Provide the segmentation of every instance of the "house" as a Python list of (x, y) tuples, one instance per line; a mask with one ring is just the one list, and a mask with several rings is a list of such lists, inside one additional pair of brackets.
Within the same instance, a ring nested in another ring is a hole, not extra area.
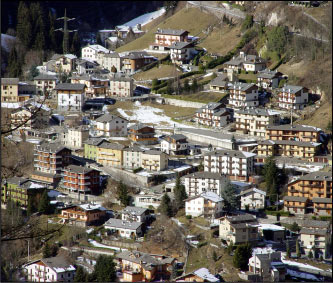
[(141, 30), (141, 24), (136, 24), (138, 25), (132, 26), (120, 25), (115, 27), (117, 37), (122, 39), (126, 39), (126, 42), (129, 42), (143, 35), (145, 32)]
[(47, 94), (51, 94), (51, 93), (56, 86), (56, 85), (59, 81), (57, 77), (53, 75), (41, 74), (35, 77), (34, 78), (34, 83), (36, 86), (36, 88), (37, 94), (42, 95)]
[(229, 88), (229, 85), (230, 83), (227, 75), (223, 74), (221, 75), (219, 75), (215, 78), (209, 83), (209, 90), (212, 91), (216, 92), (227, 93)]
[[(151, 209), (157, 209), (159, 206), (160, 205), (163, 194), (152, 193), (148, 193), (140, 192), (142, 193), (133, 196), (134, 201), (133, 202), (136, 207), (141, 207)], [(168, 194), (171, 199), (172, 199), (172, 196)]]
[(69, 127), (66, 134), (65, 132), (65, 139), (63, 140), (63, 144), (68, 147), (71, 148), (75, 149), (79, 149), (83, 148), (84, 140), (85, 142), (88, 138), (89, 140), (89, 128), (86, 126), (82, 126), (81, 124), (81, 126), (70, 128)]
[(268, 253), (255, 253), (249, 260), (249, 274), (258, 274), (261, 281), (266, 282), (281, 282), (285, 281), (285, 276), (287, 272), (285, 264), (281, 261), (281, 252), (272, 252)]
[(34, 261), (24, 265), (28, 278), (29, 282), (73, 282), (75, 274), (75, 267), (69, 263), (65, 257), (61, 256), (54, 257), (46, 258)]
[(78, 73), (79, 75), (88, 74), (92, 74), (97, 72), (99, 64), (97, 62), (86, 60), (88, 59), (78, 59), (76, 63), (77, 74)]
[(176, 42), (188, 42), (188, 36), (189, 32), (185, 30), (184, 30), (162, 29), (158, 28), (155, 34), (155, 41), (149, 48), (153, 50), (168, 51), (175, 41)]
[(100, 76), (96, 75), (82, 74), (84, 75), (75, 75), (71, 77), (70, 77), (72, 85), (73, 84), (82, 84), (86, 85), (85, 94), (87, 98), (104, 97), (105, 97), (109, 90), (109, 80)]
[(104, 142), (98, 146), (97, 151), (97, 163), (99, 163), (107, 167), (116, 167), (121, 168), (123, 163), (123, 150), (125, 147), (124, 145), (116, 143), (112, 143)]
[(266, 61), (260, 57), (259, 57), (255, 55), (251, 55), (245, 54), (242, 50), (239, 55), (239, 56), (235, 57), (235, 56), (230, 60), (225, 63), (224, 64), (225, 68), (234, 70), (234, 71), (238, 72), (242, 70), (253, 72), (257, 72), (266, 69)]
[(319, 128), (313, 127), (314, 126), (300, 125), (292, 125), (288, 124), (286, 125), (268, 125), (266, 128), (266, 139), (273, 140), (273, 141), (278, 140), (291, 140), (307, 142), (320, 142), (320, 135), (323, 131)]
[(99, 136), (112, 137), (127, 136), (127, 125), (128, 121), (126, 119), (110, 114), (104, 114), (104, 115), (96, 119), (95, 129), (98, 133)]
[(165, 136), (161, 142), (161, 151), (171, 155), (186, 155), (188, 152), (188, 142), (185, 135), (180, 134), (173, 134), (175, 135)]
[(117, 35), (116, 30), (117, 29), (101, 29), (103, 30), (98, 30), (98, 34), (100, 37), (102, 43), (106, 43), (105, 42), (108, 37), (115, 36)]
[(95, 160), (96, 162), (97, 158), (98, 146), (99, 146), (104, 142), (108, 142), (108, 141), (102, 138), (89, 138), (83, 142), (84, 146), (84, 157), (90, 159)]
[(54, 54), (48, 62), (43, 62), (43, 66), (47, 67), (46, 68), (46, 71), (59, 72), (63, 72), (68, 74), (74, 70), (75, 69), (75, 65), (77, 58), (75, 55), (71, 54)]
[(304, 224), (299, 232), (300, 234), (301, 247), (307, 256), (311, 250), (312, 251), (314, 258), (320, 258), (321, 255), (325, 259), (330, 257), (332, 253), (331, 250), (332, 238), (331, 240), (332, 230), (331, 223), (328, 221), (306, 220), (308, 221), (304, 221)]
[(123, 251), (115, 255), (116, 260), (118, 260), (118, 264), (123, 272), (123, 282), (143, 282), (158, 281), (167, 280), (171, 277), (172, 269), (175, 260), (174, 258), (168, 257), (161, 255), (157, 255), (149, 254), (138, 251)]
[(221, 281), (217, 278), (212, 274), (211, 274), (207, 268), (201, 268), (194, 271), (180, 276), (176, 278), (175, 277), (175, 282), (219, 282)]
[(301, 86), (285, 85), (285, 86), (281, 88), (278, 95), (278, 99), (279, 107), (285, 109), (302, 110), (306, 106), (309, 101), (309, 97), (308, 90), (305, 88)]
[(85, 91), (86, 87), (85, 84), (78, 84), (64, 83), (60, 83), (62, 84), (58, 84), (55, 88), (55, 91), (57, 96), (58, 106), (58, 110), (61, 111), (72, 111), (81, 112), (83, 108), (85, 100)]
[(266, 158), (270, 156), (275, 156), (294, 157), (299, 158), (305, 160), (311, 160), (320, 152), (321, 143), (313, 142), (307, 142), (291, 140), (262, 140), (258, 141), (258, 145), (257, 152), (258, 156), (257, 158), (258, 162), (262, 162)]
[(277, 88), (278, 88), (279, 82), (280, 81), (282, 77), (282, 73), (278, 72), (277, 70), (273, 71), (266, 69), (267, 70), (259, 71), (257, 74), (257, 86), (267, 90), (271, 90)]
[(255, 84), (251, 84), (247, 83), (237, 82), (230, 86), (229, 89), (230, 94), (229, 99), (229, 104), (234, 107), (236, 108), (249, 107), (255, 107), (259, 106), (259, 100), (258, 88)]
[(65, 189), (72, 192), (76, 192), (85, 194), (87, 193), (96, 195), (100, 193), (100, 172), (96, 170), (89, 168), (81, 166), (73, 165), (69, 165), (63, 169), (63, 173), (62, 174), (63, 178), (61, 182), (61, 186)]
[(98, 53), (110, 53), (110, 50), (109, 50), (102, 46), (97, 44), (93, 44), (95, 45), (89, 45), (81, 49), (82, 54), (81, 58), (86, 59), (92, 61), (97, 61), (98, 55)]
[(126, 206), (121, 212), (121, 219), (125, 221), (137, 222), (141, 222), (145, 223), (148, 220), (149, 216), (149, 211), (148, 209), (134, 206)]
[(113, 72), (114, 68), (115, 68), (117, 72), (120, 72), (122, 70), (123, 64), (123, 59), (117, 52), (114, 52), (110, 53), (99, 53), (98, 55), (97, 62), (104, 68), (110, 71), (111, 72)]
[(247, 208), (251, 211), (265, 208), (265, 204), (266, 192), (263, 191), (256, 188), (251, 188), (245, 190), (240, 193), (241, 204), (241, 208), (242, 210), (246, 210)]
[(317, 215), (332, 215), (332, 172), (317, 171), (302, 176), (295, 180), (291, 181), (288, 185), (288, 189), (287, 196), (284, 197), (284, 210), (293, 213), (298, 214), (313, 213)]
[(267, 126), (274, 125), (280, 125), (280, 115), (278, 112), (268, 109), (261, 109), (257, 108), (255, 109), (242, 109), (234, 112), (235, 126), (236, 130), (244, 133), (248, 133), (249, 135), (265, 137), (266, 131)]
[(121, 76), (117, 76), (110, 78), (109, 82), (110, 84), (109, 92), (109, 96), (126, 97), (132, 97), (134, 92), (134, 82), (133, 78)]
[(190, 62), (190, 61), (194, 56), (197, 52), (194, 47), (194, 43), (190, 42), (179, 42), (175, 41), (170, 47), (170, 58), (172, 62), (173, 63), (179, 65), (186, 64)]
[(286, 236), (286, 229), (285, 227), (273, 224), (268, 224), (260, 223), (258, 228), (261, 235), (266, 241), (282, 242), (285, 240)]
[(155, 130), (154, 128), (144, 124), (138, 123), (131, 126), (128, 129), (128, 138), (134, 142), (146, 145), (150, 145), (158, 143), (157, 142), (157, 137), (155, 137)]
[(200, 195), (203, 193), (208, 192), (212, 192), (216, 194), (221, 195), (221, 191), (227, 182), (227, 180), (226, 176), (219, 173), (203, 172), (197, 172), (185, 176), (184, 179), (185, 179), (184, 183), (186, 192), (189, 197)]
[(148, 171), (161, 171), (168, 168), (168, 159), (166, 154), (160, 151), (154, 150), (144, 150), (146, 151), (142, 152), (141, 159), (141, 167), (147, 170)]
[(123, 153), (123, 167), (127, 169), (136, 169), (141, 167), (142, 163), (142, 153), (144, 150), (137, 146), (131, 146), (133, 147), (124, 148)]
[(58, 216), (63, 224), (67, 224), (72, 225), (79, 227), (85, 227), (91, 225), (97, 225), (104, 221), (106, 217), (106, 209), (98, 204), (81, 204), (79, 205), (73, 205), (65, 208), (60, 211), (62, 212)]
[(221, 127), (225, 126), (229, 123), (230, 123), (232, 119), (232, 115), (230, 110), (226, 108), (224, 108), (224, 104), (220, 103), (211, 102), (206, 105), (205, 105), (198, 110), (196, 111), (194, 119), (198, 125), (199, 124), (200, 124), (212, 127)]
[(207, 192), (202, 193), (199, 195), (193, 196), (185, 200), (185, 212), (186, 216), (189, 215), (193, 217), (203, 216), (206, 218), (218, 218), (221, 216), (223, 208), (223, 200), (220, 196), (213, 192), (209, 191)]
[(253, 153), (231, 150), (214, 150), (216, 151), (209, 152), (204, 155), (204, 171), (207, 172), (223, 174), (228, 175), (231, 180), (248, 181), (250, 176), (254, 173), (254, 156), (257, 155)]
[(143, 223), (141, 222), (137, 222), (125, 221), (120, 219), (110, 218), (104, 225), (105, 229), (109, 229), (111, 232), (117, 236), (124, 238), (129, 238), (134, 239), (137, 237), (141, 237), (143, 234)]
[(229, 246), (230, 242), (234, 244), (240, 244), (250, 242), (257, 242), (259, 237), (258, 230), (258, 223), (255, 216), (248, 214), (243, 214), (245, 215), (229, 216), (221, 219), (219, 226), (219, 237), (228, 243)]
[(36, 92), (36, 87), (26, 82), (19, 82), (19, 78), (1, 78), (1, 102), (6, 102), (4, 103), (13, 102), (23, 102), (27, 100), (33, 96)]
[(37, 207), (42, 195), (46, 188), (46, 186), (35, 183), (28, 179), (21, 177), (14, 177), (6, 179), (2, 182), (1, 191), (1, 204), (7, 204), (9, 200), (10, 200), (19, 204), (21, 208), (26, 209), (28, 208), (28, 204), (30, 203)]
[(122, 70), (126, 73), (131, 74), (135, 72), (145, 66), (157, 60), (156, 59), (155, 57), (148, 54), (147, 52), (143, 51), (132, 51), (122, 57), (123, 61), (123, 66)]

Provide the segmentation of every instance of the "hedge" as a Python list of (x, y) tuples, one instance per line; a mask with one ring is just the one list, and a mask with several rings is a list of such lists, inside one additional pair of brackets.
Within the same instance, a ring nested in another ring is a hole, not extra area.
[(289, 216), (291, 215), (289, 211), (275, 211), (265, 210), (266, 215), (270, 215), (277, 216), (279, 214), (281, 216)]

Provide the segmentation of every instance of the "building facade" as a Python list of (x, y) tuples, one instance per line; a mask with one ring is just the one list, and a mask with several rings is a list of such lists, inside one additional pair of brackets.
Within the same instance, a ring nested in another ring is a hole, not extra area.
[(97, 149), (97, 163), (99, 163), (107, 167), (114, 167), (121, 168), (123, 163), (123, 150), (125, 146), (120, 144), (114, 143), (107, 143), (103, 142)]
[(53, 75), (52, 75), (41, 74), (35, 77), (34, 78), (34, 82), (36, 86), (36, 88), (37, 94), (41, 95), (50, 94), (56, 86), (56, 85), (59, 81), (57, 77)]
[(71, 148), (78, 149), (83, 148), (84, 144), (84, 143), (88, 138), (89, 140), (89, 128), (88, 128), (85, 126), (77, 126), (79, 127), (69, 128), (67, 132), (66, 134), (65, 132), (65, 139), (63, 140), (63, 144)]
[(175, 135), (165, 136), (161, 142), (161, 151), (171, 155), (184, 155), (188, 154), (188, 143), (185, 135), (180, 134), (173, 134)]
[(188, 42), (188, 31), (183, 30), (163, 29), (158, 28), (156, 33), (155, 34), (155, 41), (150, 47), (150, 49), (163, 51), (170, 50), (170, 46), (176, 42)]
[(139, 123), (128, 128), (128, 138), (133, 142), (147, 145), (156, 144), (157, 142), (157, 137), (155, 137), (155, 128)]
[(166, 154), (160, 151), (152, 150), (144, 150), (146, 151), (142, 152), (141, 159), (142, 161), (140, 166), (148, 171), (161, 171), (168, 168), (168, 159)]
[(134, 81), (132, 78), (126, 77), (113, 77), (115, 78), (110, 78), (110, 83), (109, 96), (126, 97), (131, 97), (133, 96), (134, 88)]
[(259, 98), (258, 87), (254, 84), (250, 84), (246, 83), (238, 82), (229, 87), (230, 96), (229, 97), (229, 104), (236, 108), (249, 107), (255, 107), (259, 106)]
[(98, 57), (98, 53), (110, 53), (110, 50), (109, 50), (102, 46), (97, 44), (93, 44), (95, 45), (89, 45), (81, 49), (82, 54), (82, 58), (94, 61), (97, 61)]
[(278, 99), (279, 107), (285, 109), (302, 110), (306, 106), (309, 101), (309, 99), (308, 90), (305, 88), (300, 86), (286, 85), (285, 86), (281, 88), (279, 93), (278, 95)]
[(58, 106), (58, 110), (61, 111), (70, 111), (81, 112), (83, 108), (85, 100), (85, 91), (86, 87), (84, 84), (80, 84), (62, 83), (63, 84), (59, 84), (55, 87), (55, 91), (57, 96)]
[(95, 129), (97, 132), (99, 136), (112, 137), (121, 137), (127, 136), (127, 125), (128, 121), (126, 119), (110, 114), (104, 114), (104, 115), (96, 119)]
[(223, 208), (223, 200), (220, 196), (215, 193), (208, 191), (196, 196), (191, 197), (185, 200), (185, 216), (189, 215), (193, 217), (197, 217), (202, 216), (206, 218), (217, 218), (221, 216)]

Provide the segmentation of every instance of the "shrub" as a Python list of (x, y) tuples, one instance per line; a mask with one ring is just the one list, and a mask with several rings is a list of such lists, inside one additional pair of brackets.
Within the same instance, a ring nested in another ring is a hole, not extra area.
[(142, 167), (138, 167), (140, 168), (133, 169), (133, 173), (137, 173), (143, 170), (143, 168)]
[(188, 219), (192, 219), (192, 215), (186, 215), (187, 220)]
[(197, 246), (198, 246), (198, 248), (202, 247), (208, 244), (206, 243), (208, 242), (200, 242)]

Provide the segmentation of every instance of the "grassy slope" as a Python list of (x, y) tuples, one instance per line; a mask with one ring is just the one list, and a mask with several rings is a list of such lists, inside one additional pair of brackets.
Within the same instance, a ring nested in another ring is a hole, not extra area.
[(164, 65), (160, 64), (159, 67), (155, 67), (147, 71), (138, 73), (133, 76), (135, 80), (147, 80), (157, 78), (161, 78), (174, 76), (178, 73), (181, 73), (178, 71), (174, 69), (176, 68), (172, 65)]

